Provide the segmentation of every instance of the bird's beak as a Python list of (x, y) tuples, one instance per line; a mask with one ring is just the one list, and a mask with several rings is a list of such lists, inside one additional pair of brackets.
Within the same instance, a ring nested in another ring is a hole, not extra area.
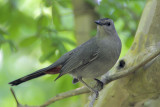
[(98, 25), (102, 25), (100, 21), (98, 20), (97, 20), (94, 22)]

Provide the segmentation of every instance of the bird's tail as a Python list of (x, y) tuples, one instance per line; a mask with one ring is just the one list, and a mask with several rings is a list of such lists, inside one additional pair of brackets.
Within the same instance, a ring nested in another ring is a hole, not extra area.
[(42, 69), (41, 69), (35, 72), (23, 77), (13, 81), (8, 84), (11, 84), (12, 86), (17, 85), (18, 85), (29, 80), (42, 76), (46, 74), (46, 72), (45, 74), (46, 68)]

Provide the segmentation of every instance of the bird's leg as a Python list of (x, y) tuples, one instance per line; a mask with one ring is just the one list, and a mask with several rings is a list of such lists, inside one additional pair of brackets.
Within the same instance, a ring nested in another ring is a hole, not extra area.
[(86, 86), (91, 92), (95, 93), (97, 99), (99, 95), (99, 92), (91, 87), (83, 81), (81, 77), (77, 79)]
[(75, 84), (80, 81), (76, 78), (73, 78), (72, 83)]
[(97, 85), (100, 89), (98, 90), (102, 90), (104, 85), (105, 84), (101, 81), (95, 78), (96, 82), (97, 80)]

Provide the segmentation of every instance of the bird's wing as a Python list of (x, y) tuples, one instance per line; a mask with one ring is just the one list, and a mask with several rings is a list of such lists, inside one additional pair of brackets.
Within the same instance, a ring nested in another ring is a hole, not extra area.
[(96, 38), (95, 37), (85, 43), (81, 45), (77, 48), (72, 51), (72, 55), (70, 57), (64, 64), (62, 67), (61, 72), (60, 70), (60, 75), (62, 75), (74, 70), (79, 69), (77, 68), (83, 67), (95, 60), (98, 56), (99, 50), (99, 48), (96, 42)]

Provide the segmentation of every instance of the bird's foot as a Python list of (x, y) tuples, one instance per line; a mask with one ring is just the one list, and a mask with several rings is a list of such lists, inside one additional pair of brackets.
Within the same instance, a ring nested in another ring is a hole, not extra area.
[(104, 83), (101, 81), (97, 79), (95, 79), (97, 83), (96, 87), (99, 88), (97, 90), (99, 91), (103, 89)]
[(96, 98), (98, 98), (99, 94), (99, 90), (96, 89), (91, 87), (82, 80), (82, 78), (78, 78), (78, 80), (86, 86), (89, 90), (95, 94)]
[(72, 83), (75, 84), (80, 81), (76, 78), (73, 78)]

